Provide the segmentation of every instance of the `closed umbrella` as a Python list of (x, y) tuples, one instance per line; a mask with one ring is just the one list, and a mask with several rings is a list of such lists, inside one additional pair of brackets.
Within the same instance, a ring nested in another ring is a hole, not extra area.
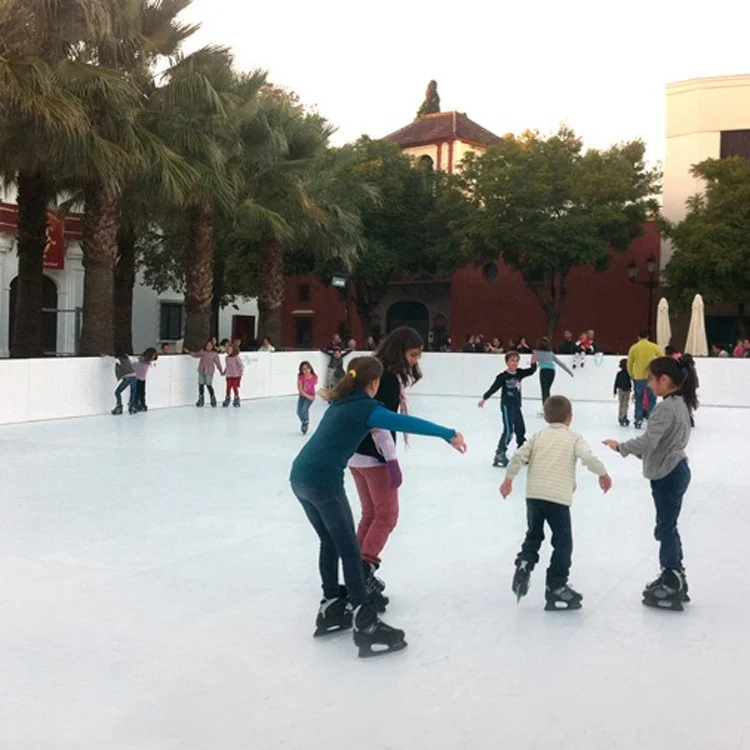
[(665, 349), (671, 340), (671, 327), (669, 317), (669, 306), (666, 298), (661, 298), (658, 304), (656, 326), (656, 342), (660, 348)]
[(686, 342), (684, 352), (696, 356), (708, 356), (708, 348), (705, 324), (704, 304), (700, 294), (696, 294), (693, 301), (690, 323)]

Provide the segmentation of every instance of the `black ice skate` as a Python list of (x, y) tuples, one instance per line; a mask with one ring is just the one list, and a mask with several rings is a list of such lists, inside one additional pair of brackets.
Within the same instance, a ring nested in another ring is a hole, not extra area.
[(199, 408), (204, 406), (205, 400), (204, 395), (201, 394), (198, 399), (196, 403), (196, 407), (200, 407)]
[(235, 397), (233, 401), (233, 406), (238, 408), (241, 407), (241, 401), (239, 397)]
[(352, 610), (348, 600), (346, 588), (340, 585), (340, 595), (335, 598), (321, 600), (320, 608), (316, 620), (316, 629), (313, 635), (317, 638), (352, 628)]
[[(683, 603), (690, 603), (691, 599), (689, 595), (689, 586), (685, 570), (682, 571), (683, 591)], [(645, 586), (643, 593), (644, 597), (647, 593), (652, 591), (660, 585), (662, 581), (662, 576), (660, 575), (659, 577)]]
[(407, 644), (404, 638), (404, 631), (391, 627), (379, 619), (372, 604), (362, 604), (355, 609), (353, 615), (353, 639), (359, 650), (359, 658), (370, 658), (405, 649)]
[(123, 408), (122, 404), (117, 404), (111, 412), (112, 415), (121, 415), (123, 412)]
[(493, 467), (507, 467), (509, 462), (506, 453), (501, 451), (497, 451), (494, 458), (493, 463)]
[(131, 404), (128, 409), (130, 415), (135, 414), (139, 411), (138, 410), (137, 405)]
[(663, 571), (660, 577), (646, 587), (643, 593), (643, 603), (647, 606), (668, 610), (682, 611), (686, 593), (685, 586), (685, 580), (680, 572), (668, 569)]
[(310, 422), (306, 421), (301, 423), (301, 432), (303, 435), (307, 434), (309, 426), (309, 423)]
[(389, 602), (389, 598), (383, 595), (385, 584), (382, 580), (375, 576), (376, 565), (367, 561), (362, 560), (365, 582), (365, 586), (373, 605), (378, 613), (384, 613)]
[(630, 424), (630, 420), (626, 417), (620, 417), (618, 420), (620, 426), (624, 427), (628, 427)]
[(550, 611), (563, 611), (581, 609), (582, 595), (566, 585), (553, 590), (547, 587), (545, 596), (546, 600), (545, 610)]
[(216, 408), (217, 406), (217, 400), (215, 396), (211, 394), (210, 399), (210, 403), (211, 407)]
[(224, 407), (228, 407), (230, 405), (230, 401), (231, 401), (230, 397), (226, 397), (222, 403), (223, 408)]
[(512, 591), (517, 595), (517, 602), (528, 593), (531, 570), (530, 571), (528, 561), (523, 560), (516, 563), (516, 569), (512, 583)]
[(638, 430), (642, 429), (643, 425), (643, 422), (638, 420), (636, 420), (634, 424), (635, 429), (639, 429)]

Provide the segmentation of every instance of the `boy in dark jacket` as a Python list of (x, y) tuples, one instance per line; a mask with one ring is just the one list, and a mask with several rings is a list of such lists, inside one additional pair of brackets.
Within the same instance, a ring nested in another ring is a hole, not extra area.
[(619, 363), (620, 370), (616, 376), (614, 384), (614, 395), (618, 397), (618, 419), (620, 426), (629, 426), (630, 422), (627, 416), (632, 387), (632, 382), (627, 369), (627, 358), (622, 358)]
[(508, 466), (507, 448), (511, 438), (515, 433), (517, 447), (521, 447), (525, 441), (525, 424), (521, 408), (521, 380), (534, 374), (537, 368), (535, 356), (531, 357), (531, 367), (523, 369), (519, 368), (520, 356), (516, 351), (510, 351), (505, 356), (507, 370), (499, 374), (492, 385), (484, 394), (478, 405), (481, 409), (494, 393), (501, 389), (501, 409), (503, 417), (503, 432), (499, 441), (493, 463), (495, 467), (499, 466), (504, 467)]

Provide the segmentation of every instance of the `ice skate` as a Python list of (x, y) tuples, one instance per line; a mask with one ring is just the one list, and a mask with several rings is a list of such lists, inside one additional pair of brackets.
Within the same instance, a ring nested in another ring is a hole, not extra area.
[(389, 603), (389, 598), (383, 595), (383, 591), (386, 585), (378, 578), (374, 574), (375, 567), (369, 562), (363, 560), (363, 567), (365, 582), (365, 586), (373, 606), (378, 613), (384, 613)]
[(628, 418), (626, 417), (620, 417), (618, 420), (619, 424), (621, 427), (625, 427), (629, 426), (630, 422)]
[(363, 560), (363, 567), (365, 574), (365, 581), (367, 586), (381, 593), (385, 590), (386, 586), (385, 582), (374, 573), (380, 568), (378, 564), (365, 560)]
[(229, 406), (231, 401), (230, 398), (231, 397), (226, 397), (222, 403), (222, 406), (225, 407), (225, 408)]
[(111, 412), (112, 415), (121, 415), (123, 412), (123, 408), (122, 404), (117, 404), (113, 409)]
[(316, 628), (313, 635), (315, 638), (346, 630), (352, 627), (352, 610), (348, 600), (346, 588), (340, 585), (340, 593), (338, 597), (329, 599), (322, 599), (318, 614), (316, 618)]
[(301, 423), (301, 432), (303, 435), (307, 434), (309, 426), (309, 421), (305, 421)]
[(130, 404), (128, 409), (130, 415), (135, 414), (138, 412), (136, 405), (132, 404)]
[(653, 582), (646, 587), (643, 593), (643, 603), (650, 607), (676, 611), (682, 611), (686, 593), (684, 576), (678, 571), (667, 569)]
[(643, 424), (642, 420), (636, 420), (634, 424), (635, 429), (639, 429), (638, 430), (642, 429), (643, 425)]
[(358, 654), (360, 658), (370, 658), (405, 649), (407, 644), (404, 638), (404, 631), (391, 627), (379, 619), (372, 603), (358, 606), (353, 612), (353, 639), (359, 650)]
[(233, 401), (233, 406), (237, 408), (241, 407), (241, 401), (239, 397), (237, 396), (236, 396)]
[(512, 583), (512, 590), (516, 595), (518, 603), (528, 592), (531, 572), (528, 561), (523, 560), (516, 563), (516, 569)]
[(545, 610), (550, 611), (563, 611), (580, 609), (583, 596), (567, 585), (552, 590), (548, 585), (545, 595), (546, 601)]
[(494, 458), (493, 463), (493, 467), (507, 467), (509, 462), (506, 453), (501, 451), (497, 451)]
[(205, 400), (204, 395), (201, 394), (198, 399), (195, 406), (200, 408), (204, 406)]
[(210, 403), (211, 407), (216, 408), (217, 406), (217, 400), (215, 396), (213, 395), (211, 395), (210, 399)]

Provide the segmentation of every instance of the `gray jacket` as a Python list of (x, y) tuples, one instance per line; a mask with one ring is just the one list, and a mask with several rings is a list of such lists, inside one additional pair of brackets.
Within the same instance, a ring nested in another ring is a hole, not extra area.
[(557, 364), (566, 372), (571, 376), (573, 376), (573, 374), (569, 368), (551, 351), (534, 350), (533, 353), (536, 359), (540, 369), (554, 369), (554, 365)]
[(690, 414), (683, 398), (677, 394), (666, 398), (659, 402), (650, 415), (646, 432), (634, 439), (619, 443), (619, 452), (624, 456), (635, 454), (643, 454), (643, 473), (646, 478), (653, 480), (661, 479), (668, 475), (686, 456), (685, 450), (691, 433)]

